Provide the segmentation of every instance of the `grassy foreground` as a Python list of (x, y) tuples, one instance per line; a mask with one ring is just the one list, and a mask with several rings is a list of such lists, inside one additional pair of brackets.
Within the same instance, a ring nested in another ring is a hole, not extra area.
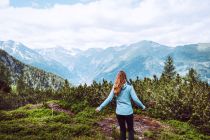
[(78, 113), (73, 117), (61, 112), (55, 112), (48, 108), (44, 105), (33, 105), (29, 104), (25, 106), (12, 111), (0, 111), (0, 140), (7, 139), (21, 139), (25, 140), (44, 139), (56, 139), (60, 140), (60, 139), (64, 140), (75, 139), (104, 139), (103, 135), (97, 132), (93, 126), (97, 118), (92, 118), (92, 116), (98, 116), (93, 114), (95, 114), (94, 108), (85, 108), (82, 112)]
[[(25, 140), (35, 140), (40, 139), (47, 140), (51, 139), (58, 140), (67, 140), (71, 139), (78, 140), (105, 140), (106, 138), (105, 134), (102, 133), (95, 123), (108, 116), (103, 112), (99, 113), (95, 112), (95, 108), (87, 107), (78, 113), (76, 105), (70, 106), (66, 103), (62, 101), (51, 101), (44, 104), (40, 104), (36, 105), (29, 104), (23, 107), (10, 111), (0, 111), (0, 140), (14, 140), (18, 139)], [(195, 129), (187, 123), (182, 122), (173, 120), (163, 121), (161, 122), (169, 127), (163, 129), (158, 133), (154, 133), (151, 131), (145, 131), (143, 134), (145, 138), (163, 140), (186, 140), (190, 139), (199, 140), (205, 140), (210, 139), (210, 136), (206, 136), (198, 133), (196, 129)], [(59, 104), (62, 108), (71, 109), (75, 114), (71, 116), (61, 112), (57, 112), (53, 111), (47, 107), (47, 103), (51, 103), (53, 102)], [(115, 138), (120, 135), (115, 134)], [(119, 130), (117, 133), (119, 134)]]

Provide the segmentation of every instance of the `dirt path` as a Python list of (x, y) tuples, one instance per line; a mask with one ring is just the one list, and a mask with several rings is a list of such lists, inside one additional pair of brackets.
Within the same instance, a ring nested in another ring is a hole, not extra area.
[(47, 104), (49, 108), (50, 108), (55, 111), (60, 112), (64, 112), (66, 114), (72, 116), (70, 115), (74, 115), (74, 113), (73, 113), (69, 110), (68, 110), (61, 108), (58, 104), (52, 103), (48, 103), (50, 104)]
[[(157, 132), (163, 127), (164, 127), (160, 122), (154, 119), (150, 118), (146, 116), (140, 115), (134, 115), (134, 125), (135, 135), (139, 138), (137, 139), (144, 140), (149, 140), (149, 138), (144, 138), (143, 133), (144, 132), (148, 130), (150, 131)], [(117, 121), (116, 118), (117, 117), (108, 117), (110, 118), (106, 118), (101, 121), (97, 123), (100, 128), (101, 126), (101, 130), (109, 137), (111, 137), (114, 128), (115, 128), (119, 130), (119, 126)]]

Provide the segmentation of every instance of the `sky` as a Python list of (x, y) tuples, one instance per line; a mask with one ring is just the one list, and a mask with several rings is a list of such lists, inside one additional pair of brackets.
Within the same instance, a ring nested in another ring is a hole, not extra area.
[(60, 46), (67, 49), (76, 48), (82, 49), (95, 48), (104, 48), (108, 47), (134, 43), (143, 40), (149, 40), (173, 47), (179, 45), (195, 43), (205, 43), (210, 42), (210, 0), (126, 0), (0, 0), (0, 41), (13, 40), (24, 44), (31, 48), (47, 48), (58, 47)]

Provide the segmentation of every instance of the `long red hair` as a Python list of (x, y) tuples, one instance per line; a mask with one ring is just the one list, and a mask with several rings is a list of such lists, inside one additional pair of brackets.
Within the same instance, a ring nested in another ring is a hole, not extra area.
[(114, 93), (117, 97), (121, 91), (121, 89), (123, 85), (124, 84), (125, 84), (127, 80), (126, 73), (124, 71), (120, 71), (117, 75), (114, 85)]

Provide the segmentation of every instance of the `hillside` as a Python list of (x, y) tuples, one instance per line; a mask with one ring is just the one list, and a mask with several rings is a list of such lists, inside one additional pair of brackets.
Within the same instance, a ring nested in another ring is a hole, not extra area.
[(64, 79), (56, 75), (39, 69), (25, 64), (19, 61), (4, 51), (0, 49), (0, 63), (1, 63), (6, 66), (6, 68), (10, 71), (12, 83), (15, 84), (16, 84), (19, 78), (23, 79), (24, 83), (30, 87), (36, 89), (55, 89), (55, 90), (61, 87), (61, 86), (64, 82)]
[(44, 55), (41, 55), (32, 49), (19, 42), (11, 41), (13, 40), (9, 40), (7, 41), (0, 41), (0, 49), (4, 50), (5, 51), (12, 56), (18, 60), (24, 63), (38, 68), (44, 70), (48, 72), (51, 72), (64, 78), (67, 79), (72, 76), (66, 67), (65, 67), (54, 59), (50, 59)]

